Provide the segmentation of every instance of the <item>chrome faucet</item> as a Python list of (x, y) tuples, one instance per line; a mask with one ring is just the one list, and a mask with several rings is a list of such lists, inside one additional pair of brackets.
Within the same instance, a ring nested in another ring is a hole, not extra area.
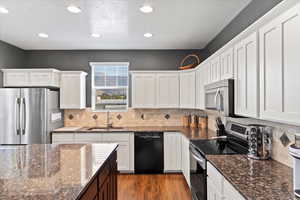
[(109, 113), (111, 112), (107, 111), (107, 119), (106, 124), (107, 128), (112, 128), (113, 127), (113, 123), (110, 123), (110, 114)]

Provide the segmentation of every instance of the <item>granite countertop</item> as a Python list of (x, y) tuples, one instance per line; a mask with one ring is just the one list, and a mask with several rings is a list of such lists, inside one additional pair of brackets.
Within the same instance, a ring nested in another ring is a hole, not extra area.
[(88, 131), (89, 127), (62, 127), (51, 132), (56, 133), (96, 133), (117, 132), (140, 132), (138, 131), (145, 132), (149, 131), (168, 132), (179, 132), (186, 136), (189, 139), (208, 139), (216, 136), (216, 132), (208, 129), (189, 128), (180, 126), (140, 126), (138, 127), (123, 127), (119, 129), (109, 129), (93, 130), (89, 130)]
[(39, 145), (14, 146), (0, 146), (0, 199), (11, 200), (23, 199), (28, 200), (42, 199), (47, 200), (72, 200), (76, 199), (95, 175), (113, 151), (117, 148), (118, 144), (62, 144), (58, 145), (50, 144), (43, 144)]
[(225, 178), (247, 199), (252, 200), (265, 200), (269, 199), (280, 200), (292, 200), (296, 199), (299, 200), (300, 198), (296, 198), (293, 191), (293, 172), (292, 168), (286, 166), (276, 161), (272, 160), (265, 160), (265, 161), (249, 159), (244, 155), (208, 155), (207, 158), (212, 165), (216, 167)]

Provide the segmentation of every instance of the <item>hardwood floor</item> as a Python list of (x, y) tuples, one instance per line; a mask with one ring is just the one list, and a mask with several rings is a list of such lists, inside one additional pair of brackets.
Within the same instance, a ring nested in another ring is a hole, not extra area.
[(191, 194), (189, 189), (184, 179), (183, 175), (179, 174), (168, 174), (150, 175), (120, 174), (118, 177), (118, 200), (191, 200)]

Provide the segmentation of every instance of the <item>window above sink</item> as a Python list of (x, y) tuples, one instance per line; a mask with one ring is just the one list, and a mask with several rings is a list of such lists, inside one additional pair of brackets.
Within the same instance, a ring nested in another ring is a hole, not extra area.
[(93, 62), (90, 63), (92, 75), (91, 85), (92, 89), (92, 109), (95, 111), (122, 111), (128, 109), (128, 92), (129, 72), (128, 74), (129, 62)]

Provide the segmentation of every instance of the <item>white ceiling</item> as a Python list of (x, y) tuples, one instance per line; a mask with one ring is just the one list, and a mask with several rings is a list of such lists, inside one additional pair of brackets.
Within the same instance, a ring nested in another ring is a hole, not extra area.
[[(0, 5), (8, 8), (10, 14), (0, 14), (0, 40), (10, 43), (26, 50), (31, 49), (199, 49), (203, 48), (252, 0), (0, 0)], [(83, 11), (79, 14), (73, 14), (67, 11), (66, 7), (71, 4), (79, 6)], [(154, 7), (154, 12), (149, 14), (140, 13), (139, 8), (145, 4), (150, 5)], [(48, 34), (50, 38), (44, 39), (37, 37), (39, 32), (44, 32)], [(89, 36), (93, 31), (101, 34), (101, 38), (93, 38)], [(154, 36), (148, 40), (142, 35), (147, 32), (151, 32)]]

